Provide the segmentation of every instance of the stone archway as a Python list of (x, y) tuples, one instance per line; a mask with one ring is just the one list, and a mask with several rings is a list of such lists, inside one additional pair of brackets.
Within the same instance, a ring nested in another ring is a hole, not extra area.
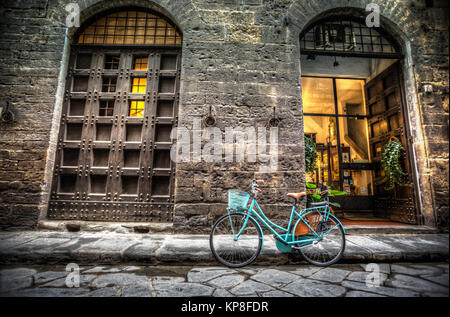
[[(174, 22), (178, 29), (181, 30), (192, 27), (193, 23), (199, 23), (200, 19), (195, 7), (190, 0), (173, 2), (167, 4), (160, 4), (161, 0), (156, 2), (138, 0), (112, 1), (94, 1), (84, 1), (80, 5), (81, 15), (79, 20), (81, 25), (92, 17), (102, 12), (128, 7), (139, 8), (156, 12)], [(69, 64), (70, 47), (78, 28), (66, 29), (66, 38), (64, 46), (63, 58), (61, 62), (56, 99), (52, 123), (52, 127), (50, 137), (50, 145), (48, 149), (48, 157), (45, 174), (45, 186), (40, 204), (41, 208), (39, 220), (47, 219), (48, 215), (48, 204), (51, 194), (51, 187), (53, 176), (53, 172), (58, 159), (57, 156), (59, 139), (58, 138), (61, 125), (61, 116), (63, 111), (64, 97), (68, 87), (65, 87)], [(176, 63), (181, 66), (182, 61)], [(180, 75), (178, 71), (178, 79)]]
[[(418, 210), (419, 224), (436, 227), (436, 219), (434, 198), (430, 199), (433, 195), (433, 184), (429, 175), (427, 147), (425, 130), (422, 125), (421, 108), (418, 97), (418, 90), (416, 82), (416, 71), (414, 61), (418, 59), (415, 50), (420, 44), (424, 45), (423, 40), (419, 35), (422, 31), (419, 24), (415, 22), (405, 23), (404, 17), (411, 15), (410, 8), (396, 4), (391, 6), (378, 0), (380, 9), (380, 25), (386, 31), (400, 44), (404, 57), (401, 61), (403, 87), (405, 87), (406, 111), (408, 115), (405, 119), (405, 123), (411, 136), (409, 142), (413, 164), (413, 178), (416, 185), (415, 189), (417, 193), (415, 202)], [(348, 6), (342, 7), (328, 1), (318, 1), (306, 3), (299, 1), (294, 1), (289, 8), (286, 21), (291, 25), (292, 35), (298, 43), (301, 32), (309, 25), (323, 18), (343, 14), (363, 18), (369, 13), (365, 11), (366, 5), (374, 1), (367, 1), (363, 3), (355, 1), (349, 1)], [(412, 39), (405, 34), (414, 34)]]

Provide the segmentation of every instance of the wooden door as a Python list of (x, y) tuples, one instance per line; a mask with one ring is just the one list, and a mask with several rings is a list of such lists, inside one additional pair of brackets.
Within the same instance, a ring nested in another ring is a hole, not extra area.
[[(411, 171), (411, 162), (409, 158), (408, 133), (404, 125), (405, 109), (399, 72), (399, 63), (397, 62), (384, 71), (365, 85), (369, 132), (369, 138), (370, 152), (373, 162), (380, 162), (381, 158), (382, 148), (392, 138), (396, 138), (401, 141), (406, 150), (403, 164), (412, 184)], [(385, 190), (385, 184), (376, 185), (384, 176), (384, 171), (381, 170), (380, 164), (375, 164), (374, 177), (375, 214), (396, 221), (414, 224), (418, 223), (414, 203), (414, 195), (413, 186), (397, 186), (392, 190)]]
[(132, 50), (128, 49), (106, 50), (107, 49), (86, 50), (74, 49), (71, 55), (62, 115), (48, 215), (48, 219), (67, 219), (109, 221), (146, 221), (169, 222), (173, 220), (173, 185), (174, 165), (170, 159), (171, 138), (170, 131), (177, 123), (181, 55), (179, 49)]

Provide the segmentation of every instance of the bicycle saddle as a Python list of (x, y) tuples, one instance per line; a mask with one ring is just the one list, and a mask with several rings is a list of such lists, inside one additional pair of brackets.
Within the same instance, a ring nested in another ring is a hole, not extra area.
[(297, 193), (288, 193), (287, 196), (290, 197), (295, 198), (293, 199), (298, 199), (302, 197), (306, 196), (306, 192), (301, 192)]

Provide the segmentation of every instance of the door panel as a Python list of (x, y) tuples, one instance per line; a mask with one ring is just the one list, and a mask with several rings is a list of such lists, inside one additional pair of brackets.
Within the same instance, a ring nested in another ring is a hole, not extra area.
[[(408, 153), (407, 134), (403, 121), (403, 113), (405, 108), (402, 101), (398, 61), (372, 80), (367, 83), (365, 87), (366, 91), (366, 98), (367, 112), (369, 115), (368, 123), (369, 127), (369, 140), (371, 155), (374, 162), (380, 162), (382, 147), (392, 138), (396, 138), (401, 141), (406, 150), (403, 165), (410, 178), (411, 183), (411, 164)], [(398, 186), (394, 189), (388, 191), (384, 189), (385, 184), (376, 185), (384, 176), (384, 172), (380, 168), (380, 164), (376, 164), (378, 166), (374, 172), (374, 189), (376, 214), (382, 217), (386, 217), (393, 220), (402, 222), (416, 224), (417, 220), (414, 202), (414, 194), (412, 186)]]
[[(173, 199), (173, 176), (174, 166), (166, 152), (171, 148), (171, 140), (166, 135), (177, 123), (179, 80), (181, 60), (180, 49), (154, 49), (150, 51), (116, 50), (102, 50), (88, 51), (81, 49), (73, 52), (71, 56), (61, 122), (52, 189), (48, 212), (48, 219), (69, 219), (111, 221), (172, 221)], [(157, 106), (163, 105), (160, 111), (165, 116), (159, 118)]]

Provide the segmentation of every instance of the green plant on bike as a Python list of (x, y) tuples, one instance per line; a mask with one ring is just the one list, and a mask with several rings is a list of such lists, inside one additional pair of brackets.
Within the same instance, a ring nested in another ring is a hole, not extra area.
[(257, 202), (257, 195), (262, 192), (259, 186), (263, 180), (252, 180), (250, 193), (237, 190), (228, 190), (228, 204), (227, 213), (221, 217), (214, 223), (210, 235), (210, 248), (215, 258), (221, 263), (229, 267), (242, 267), (254, 262), (263, 247), (264, 240), (263, 227), (272, 233), (276, 241), (277, 248), (282, 252), (298, 251), (308, 263), (320, 266), (327, 266), (336, 263), (343, 255), (345, 247), (345, 231), (341, 223), (331, 212), (328, 196), (330, 191), (325, 185), (320, 191), (321, 201), (311, 203), (309, 208), (301, 209), (297, 207), (298, 203), (307, 196), (306, 192), (290, 193), (286, 195), (294, 200), (287, 228), (282, 227), (269, 220)]
[[(314, 184), (306, 182), (307, 194), (307, 199), (308, 203), (314, 203), (321, 202), (322, 200), (322, 196), (320, 195), (319, 188)], [(327, 186), (328, 190), (329, 188), (328, 197), (330, 197), (346, 195), (345, 191), (334, 190)], [(333, 206), (340, 209), (341, 205), (339, 203), (335, 202), (329, 202), (329, 205)]]

